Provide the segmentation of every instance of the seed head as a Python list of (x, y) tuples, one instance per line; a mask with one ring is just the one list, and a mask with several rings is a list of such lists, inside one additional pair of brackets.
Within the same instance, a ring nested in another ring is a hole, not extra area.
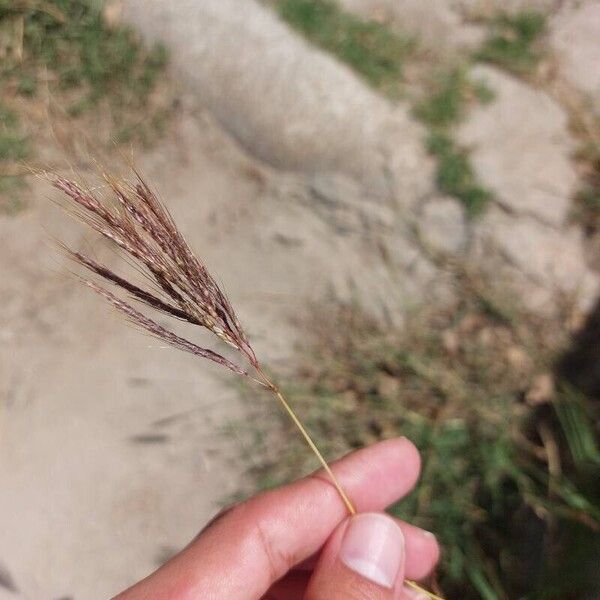
[[(169, 316), (209, 330), (221, 340), (238, 351), (256, 370), (259, 366), (256, 357), (229, 301), (203, 263), (195, 256), (166, 209), (137, 173), (133, 181), (120, 180), (108, 174), (102, 175), (114, 200), (112, 206), (109, 200), (83, 188), (74, 181), (61, 177), (52, 179), (53, 185), (67, 196), (71, 202), (73, 211), (78, 217), (114, 244), (132, 259), (153, 284), (149, 290), (141, 288), (84, 254), (65, 248), (71, 258), (105, 282), (128, 293), (130, 298)], [(129, 320), (172, 346), (213, 361), (241, 375), (248, 375), (247, 371), (214, 351), (202, 348), (166, 329), (122, 299), (92, 280), (85, 280), (86, 284), (126, 315)]]

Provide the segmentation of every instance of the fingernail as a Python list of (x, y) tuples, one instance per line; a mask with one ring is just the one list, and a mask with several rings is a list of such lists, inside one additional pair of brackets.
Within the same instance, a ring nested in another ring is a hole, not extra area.
[(350, 569), (365, 578), (381, 586), (388, 588), (393, 588), (404, 562), (404, 538), (400, 529), (393, 519), (383, 514), (371, 513), (365, 513), (352, 517), (343, 538), (340, 550), (340, 560)]

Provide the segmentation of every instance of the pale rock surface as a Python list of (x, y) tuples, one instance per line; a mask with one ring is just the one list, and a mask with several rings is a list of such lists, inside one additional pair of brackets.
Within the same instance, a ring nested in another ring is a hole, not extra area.
[(390, 23), (398, 28), (402, 32), (416, 35), (419, 43), (429, 49), (440, 52), (450, 49), (473, 49), (479, 45), (483, 39), (485, 32), (483, 28), (463, 20), (460, 11), (456, 10), (447, 0), (341, 0), (341, 4), (345, 9), (362, 17), (375, 19)]
[(449, 4), (457, 11), (467, 17), (474, 17), (481, 16), (488, 17), (493, 16), (501, 12), (506, 12), (512, 14), (525, 11), (538, 11), (542, 13), (550, 13), (558, 8), (561, 4), (577, 2), (579, 0), (449, 0)]
[(576, 146), (568, 130), (568, 117), (560, 105), (544, 92), (534, 88), (493, 67), (477, 66), (472, 71), (472, 79), (485, 81), (496, 96), (491, 102), (474, 108), (458, 131), (458, 139), (469, 150), (473, 166), (480, 181), (495, 194), (497, 201), (508, 210), (520, 215), (528, 215), (555, 226), (561, 226), (567, 217), (571, 199), (577, 184), (577, 175), (570, 157)]
[(437, 252), (448, 254), (461, 254), (466, 248), (468, 237), (468, 229), (464, 209), (456, 199), (448, 197), (430, 199), (423, 206), (418, 223), (420, 236), (426, 246)]
[(549, 41), (559, 68), (559, 72), (562, 78), (577, 90), (588, 96), (592, 101), (596, 111), (600, 112), (600, 4), (598, 0), (583, 2), (574, 8), (567, 8), (559, 12), (551, 23)]
[(389, 102), (372, 91), (345, 66), (312, 46), (280, 21), (272, 9), (253, 0), (180, 0), (169, 2), (162, 0), (124, 0), (124, 18), (149, 39), (162, 41), (169, 47), (173, 64), (190, 88), (225, 128), (256, 156), (278, 168), (308, 172), (338, 172), (358, 178), (370, 195), (389, 197), (395, 191), (390, 188), (390, 178), (402, 182), (402, 198), (412, 198), (429, 185), (427, 170), (413, 168), (425, 154), (421, 140), (422, 128), (409, 118), (407, 107), (393, 108)]
[(528, 217), (516, 217), (496, 208), (492, 207), (477, 226), (475, 233), (474, 256), (495, 279), (502, 275), (528, 309), (543, 314), (553, 314), (562, 301), (573, 302), (582, 312), (591, 309), (600, 292), (600, 277), (587, 268), (584, 257), (581, 231), (575, 227), (559, 230)]

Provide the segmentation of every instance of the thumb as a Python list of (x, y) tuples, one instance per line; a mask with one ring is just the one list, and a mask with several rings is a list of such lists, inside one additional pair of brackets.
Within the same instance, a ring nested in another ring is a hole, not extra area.
[(396, 522), (390, 517), (382, 513), (365, 513), (350, 517), (336, 529), (323, 549), (303, 600), (329, 600), (333, 598), (344, 600), (394, 600), (401, 597), (405, 557), (403, 534)]

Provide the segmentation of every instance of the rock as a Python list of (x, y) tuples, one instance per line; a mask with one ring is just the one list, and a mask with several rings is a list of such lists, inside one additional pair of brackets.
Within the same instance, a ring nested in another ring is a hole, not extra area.
[(450, 254), (459, 254), (465, 249), (467, 241), (467, 226), (464, 210), (458, 201), (452, 198), (446, 197), (428, 201), (423, 207), (418, 223), (419, 233), (424, 243), (434, 251)]
[(393, 227), (396, 216), (394, 209), (387, 204), (369, 201), (364, 195), (355, 181), (335, 173), (318, 173), (309, 179), (308, 183), (310, 194), (303, 198), (309, 200), (310, 208), (327, 220), (338, 233), (345, 234), (353, 231), (365, 232), (381, 226), (386, 228)]
[(365, 18), (371, 18), (381, 20), (396, 26), (400, 30), (409, 34), (416, 34), (419, 42), (429, 49), (444, 51), (448, 49), (475, 49), (483, 40), (485, 33), (483, 28), (463, 20), (460, 12), (456, 10), (445, 0), (341, 0), (341, 5), (347, 10)]
[(550, 30), (549, 43), (553, 49), (561, 77), (577, 90), (591, 97), (596, 110), (600, 113), (600, 2), (584, 2), (573, 10), (562, 10), (552, 21)]
[(426, 304), (430, 306), (450, 306), (455, 302), (456, 298), (454, 285), (450, 274), (441, 270), (427, 257), (416, 243), (412, 241), (409, 233), (397, 229), (381, 236), (381, 246), (388, 269), (393, 273), (394, 289), (394, 296), (401, 299), (396, 301), (406, 309), (414, 309)]
[(528, 217), (510, 215), (498, 209), (490, 209), (475, 229), (477, 259), (487, 272), (497, 280), (504, 279), (526, 308), (546, 314), (554, 314), (562, 302), (571, 301), (584, 311), (591, 309), (600, 289), (600, 278), (586, 267), (583, 250), (582, 232), (574, 227), (561, 231)]
[(493, 67), (479, 66), (473, 69), (472, 78), (484, 80), (495, 93), (495, 99), (488, 104), (475, 108), (458, 131), (459, 141), (471, 150), (472, 163), (481, 182), (494, 193), (498, 202), (508, 210), (517, 214), (528, 215), (555, 226), (560, 226), (565, 220), (569, 210), (570, 200), (577, 184), (577, 175), (569, 158), (574, 149), (574, 143), (568, 131), (568, 117), (559, 105), (543, 91), (533, 88)]
[[(254, 0), (180, 0), (173, 2), (158, 0), (124, 0), (123, 18), (151, 40), (161, 40), (169, 48), (172, 62), (190, 88), (225, 128), (256, 156), (281, 169), (309, 172), (339, 172), (356, 178), (364, 184), (369, 195), (389, 197), (391, 193), (409, 201), (430, 183), (427, 169), (415, 168), (415, 164), (428, 164), (422, 142), (422, 128), (408, 117), (408, 106), (395, 107), (371, 90), (347, 67), (334, 58), (312, 46), (278, 19), (274, 11)], [(393, 189), (393, 182), (402, 182), (399, 192)]]
[(449, 3), (457, 12), (469, 17), (492, 17), (501, 12), (513, 14), (525, 11), (538, 11), (544, 13), (552, 12), (557, 6), (557, 0), (450, 0)]

